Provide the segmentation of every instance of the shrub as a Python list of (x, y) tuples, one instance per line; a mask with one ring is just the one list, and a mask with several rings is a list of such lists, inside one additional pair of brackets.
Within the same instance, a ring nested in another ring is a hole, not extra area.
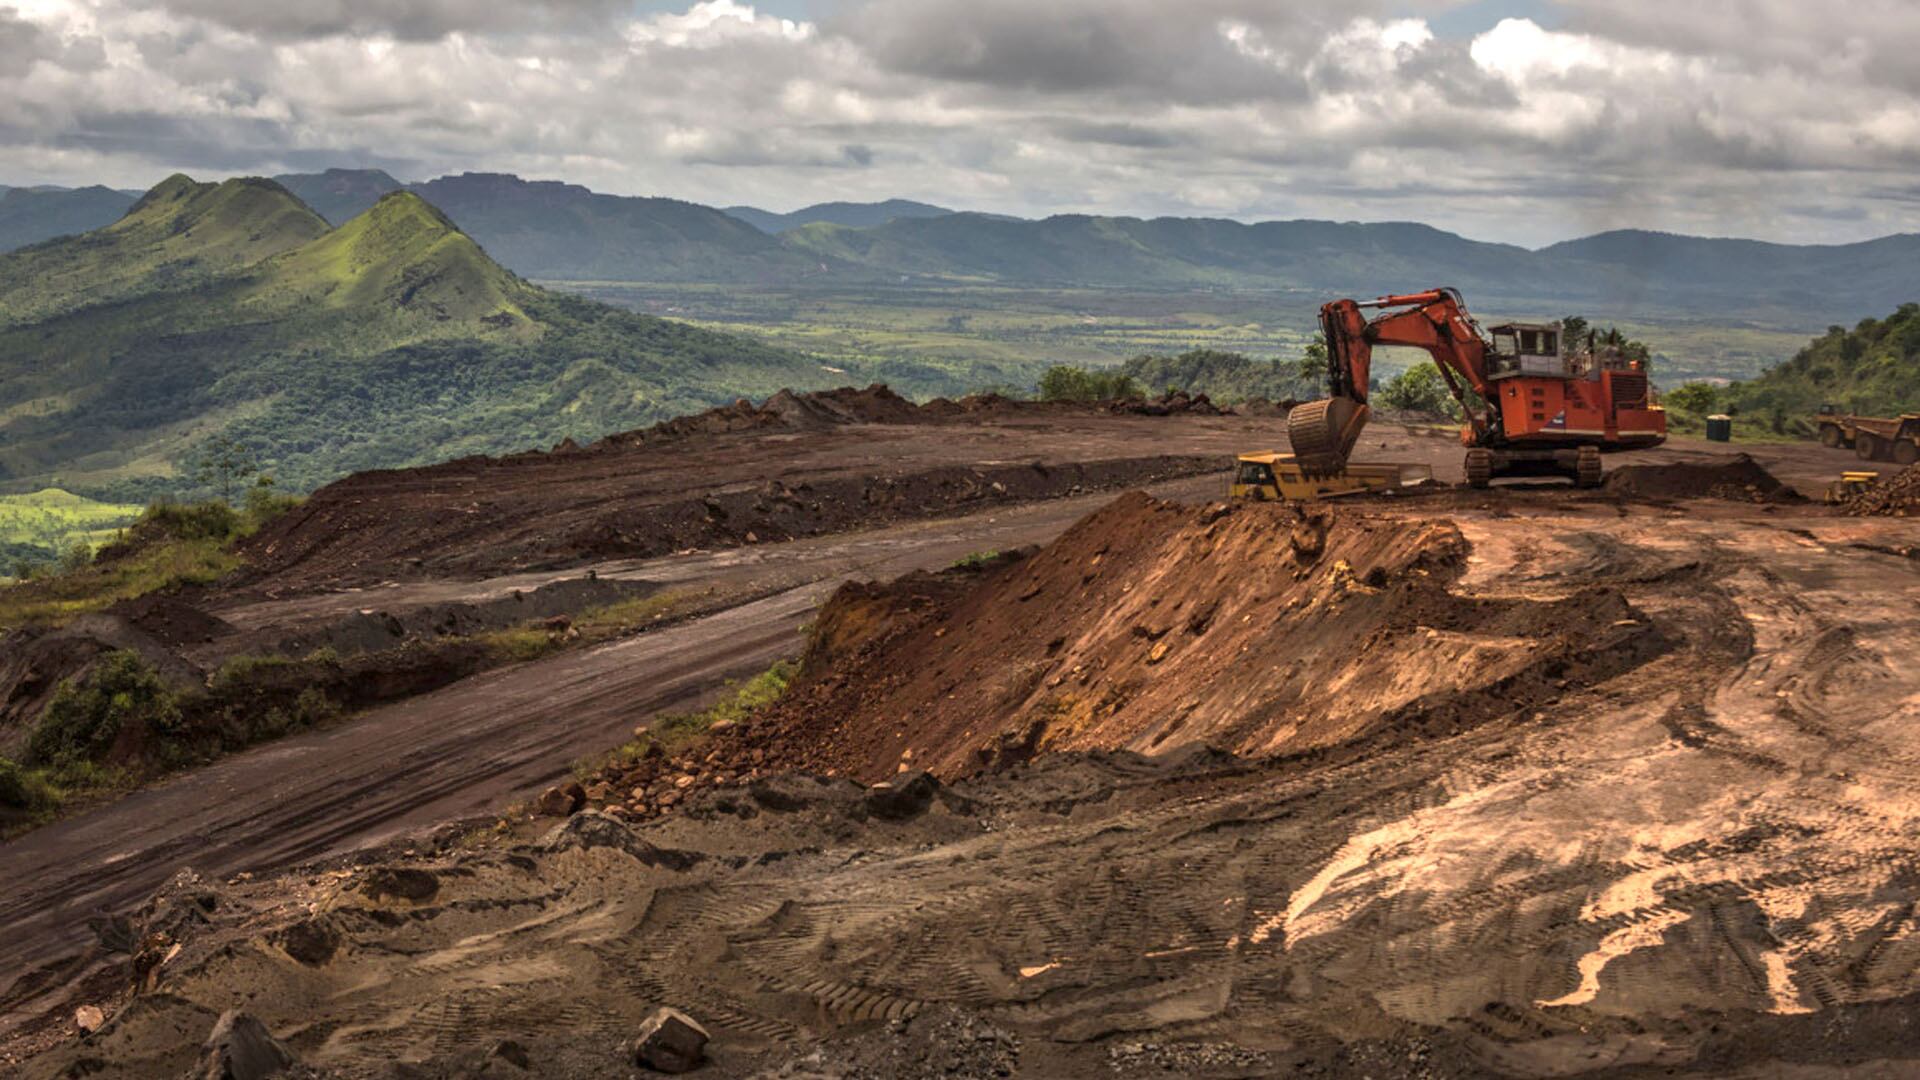
[(32, 758), (42, 762), (91, 761), (104, 754), (128, 725), (143, 724), (159, 736), (177, 734), (182, 718), (177, 696), (158, 673), (135, 653), (119, 650), (103, 653), (90, 676), (81, 684), (67, 679), (59, 685), (28, 742)]
[(33, 805), (33, 793), (27, 773), (12, 760), (0, 756), (0, 807), (31, 809)]
[(1092, 371), (1065, 365), (1057, 365), (1044, 372), (1039, 381), (1039, 395), (1042, 401), (1068, 401), (1091, 402), (1145, 397), (1140, 384), (1124, 373), (1108, 371)]

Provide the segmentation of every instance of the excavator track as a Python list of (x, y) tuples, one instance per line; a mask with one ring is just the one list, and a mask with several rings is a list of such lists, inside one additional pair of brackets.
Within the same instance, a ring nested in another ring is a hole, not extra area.
[(1493, 460), (1491, 451), (1483, 448), (1474, 448), (1467, 451), (1465, 459), (1465, 470), (1468, 483), (1472, 488), (1487, 488), (1490, 484), (1493, 472)]
[(1582, 488), (1595, 488), (1601, 486), (1603, 478), (1603, 469), (1600, 451), (1597, 447), (1587, 446), (1579, 448), (1576, 469), (1576, 485)]

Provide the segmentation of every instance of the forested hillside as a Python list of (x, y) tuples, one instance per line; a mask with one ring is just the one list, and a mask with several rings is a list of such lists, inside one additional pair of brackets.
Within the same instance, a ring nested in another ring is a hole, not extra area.
[(835, 377), (801, 354), (541, 290), (500, 267), (439, 211), (408, 191), (389, 194), (365, 213), (334, 230), (281, 186), (260, 178), (205, 185), (175, 176), (149, 192), (126, 218), (106, 229), (0, 258), (0, 474), (0, 490), (16, 492), (56, 486), (86, 494), (139, 498), (193, 487), (186, 465), (215, 435), (236, 438), (255, 462), (290, 488), (310, 487), (351, 470), (426, 462), (474, 452), (503, 452), (591, 437), (783, 386), (818, 387)]
[(1886, 319), (1863, 319), (1852, 330), (1834, 326), (1791, 358), (1749, 382), (1737, 383), (1715, 398), (1714, 404), (1747, 416), (1761, 418), (1777, 428), (1788, 428), (1827, 403), (1844, 410), (1878, 416), (1920, 411), (1920, 303), (1904, 303)]

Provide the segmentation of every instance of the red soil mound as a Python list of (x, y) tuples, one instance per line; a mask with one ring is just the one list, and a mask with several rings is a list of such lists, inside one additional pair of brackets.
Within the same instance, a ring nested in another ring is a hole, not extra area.
[(905, 763), (951, 775), (1044, 750), (1114, 748), (1152, 751), (1198, 741), (1246, 755), (1304, 751), (1381, 732), (1449, 731), (1491, 716), (1547, 705), (1572, 681), (1589, 682), (1639, 664), (1659, 648), (1657, 637), (1614, 590), (1588, 590), (1552, 601), (1466, 597), (1449, 591), (1467, 546), (1453, 525), (1261, 504), (1188, 508), (1132, 493), (1085, 519), (1047, 549), (970, 581), (922, 576), (886, 585), (848, 586), (822, 610), (800, 683), (754, 730), (770, 753), (797, 764), (879, 779)]
[(1606, 475), (1605, 489), (1611, 493), (1649, 498), (1713, 498), (1745, 502), (1771, 502), (1798, 501), (1800, 497), (1747, 454), (1738, 454), (1706, 463), (1682, 463), (1627, 466), (1612, 470)]

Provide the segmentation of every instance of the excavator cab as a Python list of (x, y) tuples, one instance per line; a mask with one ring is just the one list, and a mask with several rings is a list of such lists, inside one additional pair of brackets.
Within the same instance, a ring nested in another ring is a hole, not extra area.
[(1559, 324), (1532, 324), (1510, 323), (1491, 328), (1488, 378), (1495, 379), (1517, 375), (1570, 376), (1569, 365), (1561, 347), (1561, 328)]

